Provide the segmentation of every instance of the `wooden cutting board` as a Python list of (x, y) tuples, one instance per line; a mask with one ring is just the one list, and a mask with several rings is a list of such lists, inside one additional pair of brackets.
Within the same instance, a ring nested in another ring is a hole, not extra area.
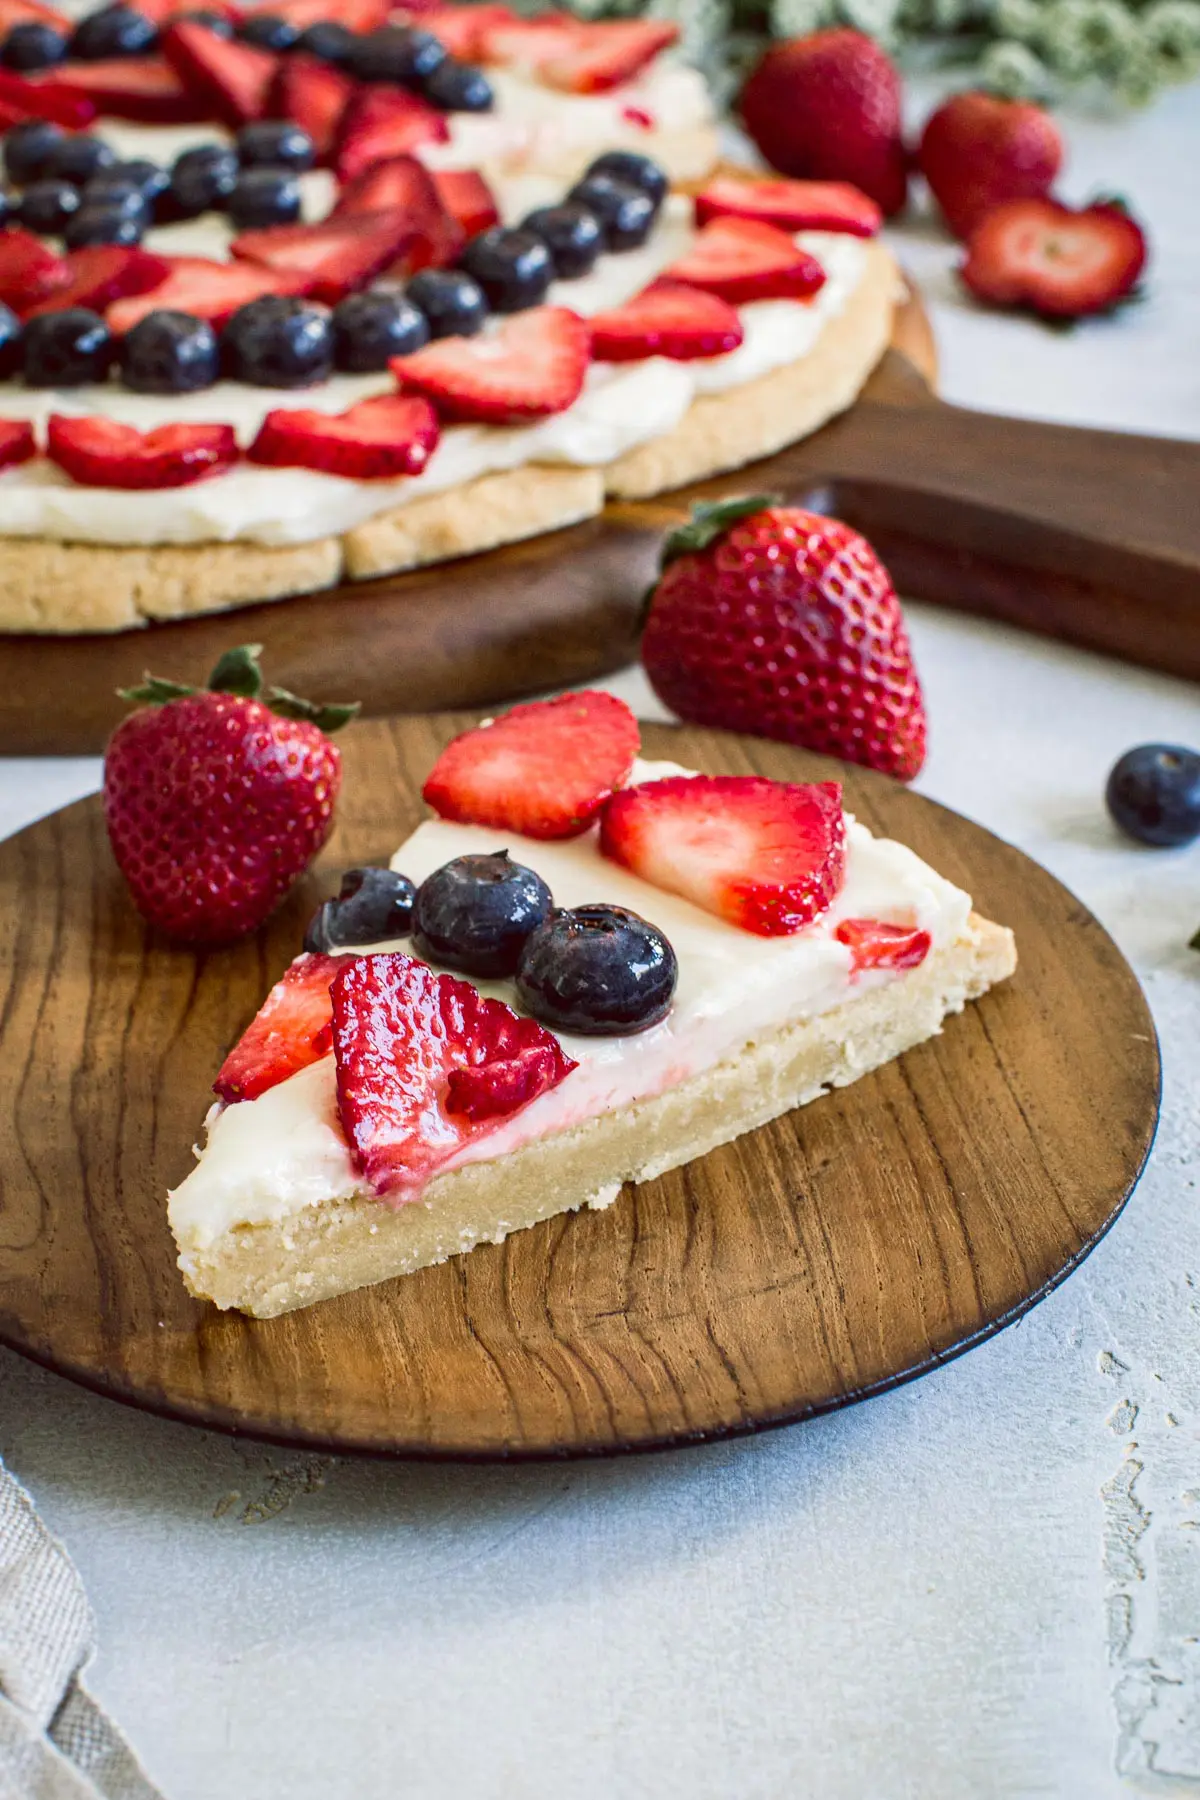
[(150, 939), (132, 909), (109, 853), (97, 800), (80, 802), (0, 846), (0, 1340), (106, 1394), (184, 1419), (289, 1442), (392, 1455), (483, 1458), (574, 1455), (675, 1445), (780, 1424), (861, 1399), (928, 1370), (1014, 1320), (1067, 1274), (1115, 1219), (1143, 1167), (1158, 1116), (1159, 1065), (1154, 1026), (1134, 976), (1096, 919), (1048, 873), (986, 831), (881, 777), (759, 740), (647, 726), (646, 753), (711, 770), (795, 779), (844, 773), (849, 806), (874, 829), (906, 841), (1017, 933), (1018, 975), (946, 1025), (945, 1033), (867, 1078), (657, 1181), (624, 1192), (609, 1211), (561, 1217), (442, 1266), (269, 1322), (219, 1312), (188, 1297), (176, 1270), (163, 1196), (188, 1170), (216, 1068), (300, 943), (307, 914), (349, 864), (384, 860), (420, 816), (419, 785), (439, 747), (468, 721), (440, 716), (351, 727), (339, 833), (319, 866), (260, 936), (226, 953), (193, 956)]

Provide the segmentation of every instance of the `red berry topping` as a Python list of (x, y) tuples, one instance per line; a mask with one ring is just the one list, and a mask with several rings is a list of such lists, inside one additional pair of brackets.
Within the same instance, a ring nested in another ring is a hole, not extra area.
[(633, 79), (679, 37), (679, 26), (671, 21), (643, 19), (624, 21), (611, 20), (583, 25), (574, 45), (544, 59), (540, 65), (541, 79), (552, 87), (583, 94), (606, 92)]
[(324, 162), (332, 154), (345, 110), (355, 91), (355, 84), (350, 77), (329, 64), (302, 54), (292, 54), (281, 58), (271, 95), (270, 112), (272, 116), (289, 120), (307, 132), (312, 140), (319, 160)]
[(228, 469), (238, 460), (239, 451), (233, 428), (225, 424), (181, 424), (158, 427), (146, 433), (101, 416), (82, 417), (52, 414), (47, 425), (47, 455), (74, 480), (86, 486), (126, 489), (166, 489), (189, 485)]
[[(562, 11), (552, 11), (532, 19), (517, 18), (506, 8), (508, 16), (484, 25), (479, 32), (476, 54), (486, 62), (508, 63), (525, 68), (540, 69), (553, 58), (570, 54), (578, 44), (582, 27), (581, 21)], [(429, 27), (437, 31), (436, 21)]]
[(819, 290), (826, 278), (820, 263), (811, 254), (798, 248), (790, 236), (772, 225), (748, 219), (721, 217), (702, 227), (687, 253), (663, 272), (666, 279), (690, 284), (734, 304), (774, 298), (805, 299)]
[(169, 26), (160, 39), (161, 51), (188, 91), (207, 104), (213, 114), (233, 127), (265, 117), (279, 62), (274, 54), (238, 40), (225, 39), (200, 24), (184, 21)]
[(58, 65), (35, 83), (45, 96), (62, 102), (81, 101), (107, 117), (147, 123), (176, 123), (203, 122), (207, 115), (206, 106), (195, 93), (186, 88), (170, 64), (158, 57), (71, 62)]
[(462, 61), (475, 62), (483, 59), (485, 54), (484, 42), (487, 33), (494, 28), (516, 22), (516, 16), (509, 7), (501, 4), (475, 3), (438, 5), (422, 12), (420, 23), (423, 28), (433, 32), (453, 55)]
[(981, 300), (1000, 306), (1023, 307), (1049, 318), (1073, 318), (1107, 311), (1129, 298), (1144, 268), (1148, 249), (1141, 229), (1120, 204), (1104, 201), (1076, 211), (1048, 199), (1010, 200), (988, 213), (971, 235), (960, 274), (965, 285)]
[(312, 279), (300, 273), (290, 274), (253, 263), (223, 263), (200, 258), (166, 258), (167, 272), (161, 283), (148, 293), (116, 302), (107, 310), (106, 321), (114, 334), (121, 337), (149, 313), (160, 309), (182, 311), (210, 322), (216, 329), (225, 324), (240, 307), (267, 294), (298, 295), (308, 293)]
[(247, 455), (250, 461), (267, 465), (305, 467), (360, 480), (395, 478), (421, 473), (439, 439), (438, 419), (431, 405), (419, 396), (387, 395), (361, 402), (339, 416), (314, 410), (279, 409), (268, 413)]
[(791, 232), (807, 229), (837, 231), (869, 238), (879, 231), (883, 217), (877, 204), (849, 183), (717, 176), (695, 197), (695, 219), (700, 226), (717, 217), (739, 217), (771, 224)]
[(402, 215), (409, 228), (403, 243), (402, 263), (405, 274), (430, 266), (444, 266), (455, 261), (467, 238), (461, 224), (447, 209), (440, 190), (441, 177), (433, 175), (414, 156), (403, 154), (375, 163), (342, 187), (332, 215), (333, 219), (368, 213)]
[(919, 165), (953, 233), (964, 240), (989, 210), (1010, 199), (1048, 195), (1063, 161), (1063, 142), (1051, 116), (1035, 105), (979, 92), (958, 93), (937, 108), (926, 123), (919, 147)]
[(909, 969), (919, 966), (928, 955), (932, 942), (930, 934), (925, 930), (867, 918), (855, 918), (842, 920), (834, 931), (835, 938), (852, 951), (852, 968), (855, 973), (865, 969)]
[(559, 413), (572, 405), (581, 392), (589, 358), (588, 324), (567, 308), (544, 306), (513, 315), (479, 338), (450, 337), (432, 342), (413, 354), (393, 359), (390, 366), (404, 388), (427, 395), (446, 419), (502, 424), (522, 422)]
[(300, 32), (315, 24), (324, 23), (333, 19), (354, 33), (365, 33), (375, 30), (384, 24), (391, 9), (386, 0), (332, 0), (293, 0), (271, 0), (269, 9), (272, 16), (282, 18)]
[(87, 125), (95, 118), (97, 108), (87, 96), (68, 87), (46, 84), (0, 69), (0, 103), (20, 117), (35, 117), (44, 118), (70, 129), (76, 129)]
[(230, 245), (232, 256), (305, 281), (314, 298), (329, 304), (362, 287), (394, 263), (414, 235), (412, 225), (404, 212), (393, 210), (331, 217), (320, 223), (273, 226), (241, 233)]
[(708, 357), (734, 350), (743, 342), (744, 334), (737, 312), (728, 302), (686, 283), (664, 279), (657, 281), (622, 306), (589, 317), (592, 358), (604, 362), (623, 362), (658, 355), (677, 360)]
[(10, 227), (0, 233), (0, 300), (22, 315), (67, 285), (71, 278), (70, 267), (65, 259), (57, 255), (41, 239), (18, 227)]
[(350, 101), (341, 120), (335, 156), (336, 171), (341, 182), (349, 181), (379, 161), (415, 150), (420, 145), (449, 141), (449, 129), (443, 114), (419, 96), (402, 89), (381, 85), (360, 87)]
[(332, 1004), (329, 988), (342, 963), (340, 957), (305, 953), (296, 958), (271, 990), (253, 1021), (226, 1058), (213, 1085), (214, 1091), (226, 1104), (252, 1100), (332, 1050)]
[(692, 523), (667, 539), (663, 573), (654, 591), (642, 647), (644, 665), (655, 692), (675, 713), (694, 722), (788, 741), (881, 770), (905, 781), (916, 775), (925, 759), (926, 723), (921, 692), (898, 599), (886, 570), (864, 538), (837, 520), (758, 497), (695, 508)]
[(460, 228), (466, 240), (501, 222), (496, 197), (481, 174), (475, 170), (432, 170), (432, 176), (440, 202)]
[(37, 449), (32, 424), (21, 420), (0, 420), (0, 468), (15, 466), (31, 459), (36, 455)]
[(840, 787), (838, 783), (788, 784), (757, 777), (709, 777), (672, 777), (627, 788), (612, 797), (601, 816), (601, 852), (653, 885), (682, 897), (733, 925), (762, 936), (790, 935), (813, 922), (829, 907), (844, 881), (845, 829)]
[(545, 1027), (519, 1016), (498, 1000), (484, 998), (469, 983), (434, 971), (400, 952), (346, 959), (331, 988), (339, 1115), (357, 1166), (378, 1194), (411, 1199), (466, 1144), (495, 1129), (500, 1120), (559, 1083), (576, 1066)]
[(539, 839), (575, 837), (587, 829), (611, 794), (627, 780), (640, 745), (639, 725), (628, 707), (616, 697), (597, 691), (586, 691), (547, 701), (517, 706), (505, 715), (454, 740), (439, 756), (424, 786), (423, 797), (444, 818), (496, 828)]
[(64, 259), (65, 277), (50, 296), (27, 308), (24, 317), (29, 318), (71, 307), (84, 307), (99, 313), (125, 297), (153, 294), (160, 288), (170, 272), (169, 261), (142, 249), (108, 245), (99, 245), (73, 251)]

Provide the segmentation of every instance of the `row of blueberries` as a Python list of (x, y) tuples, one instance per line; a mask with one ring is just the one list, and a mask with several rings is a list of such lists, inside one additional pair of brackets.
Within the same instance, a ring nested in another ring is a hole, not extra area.
[[(483, 72), (454, 58), (433, 34), (415, 27), (389, 26), (358, 35), (333, 19), (316, 23), (301, 31), (281, 17), (265, 12), (253, 13), (235, 26), (221, 14), (201, 9), (179, 15), (177, 21), (202, 24), (214, 34), (275, 52), (303, 51), (341, 68), (360, 82), (403, 84), (443, 111), (486, 111), (494, 104), (491, 86)], [(143, 56), (154, 50), (158, 37), (157, 25), (133, 6), (113, 3), (88, 14), (71, 30), (60, 30), (48, 21), (23, 21), (12, 26), (0, 46), (0, 63), (23, 74), (42, 71), (69, 59), (90, 61)]]

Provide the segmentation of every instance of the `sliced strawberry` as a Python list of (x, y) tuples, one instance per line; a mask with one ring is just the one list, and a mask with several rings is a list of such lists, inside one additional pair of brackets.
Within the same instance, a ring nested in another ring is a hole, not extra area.
[(250, 461), (269, 465), (307, 467), (357, 480), (390, 479), (421, 473), (437, 444), (440, 432), (436, 413), (427, 401), (417, 396), (386, 395), (361, 402), (340, 415), (312, 410), (275, 410), (268, 413), (247, 455)]
[(305, 279), (314, 297), (329, 304), (360, 288), (393, 264), (413, 238), (413, 228), (403, 212), (394, 209), (328, 219), (316, 224), (280, 225), (244, 233), (230, 243), (232, 257)]
[(1129, 296), (1142, 272), (1147, 256), (1146, 240), (1139, 226), (1122, 206), (1114, 202), (1100, 202), (1078, 211), (1042, 197), (1010, 200), (988, 212), (972, 232), (960, 274), (964, 283), (976, 297), (999, 306), (1025, 307), (1049, 318), (1071, 318), (1107, 311)]
[(540, 839), (575, 837), (587, 829), (612, 793), (627, 780), (640, 746), (639, 724), (624, 702), (602, 691), (585, 691), (550, 700), (517, 706), (498, 719), (458, 737), (441, 753), (423, 787), (423, 797), (442, 817)]
[(420, 10), (420, 25), (437, 36), (454, 57), (469, 62), (476, 62), (483, 58), (485, 33), (495, 27), (513, 22), (516, 16), (509, 7), (499, 4), (477, 3), (460, 5), (438, 5)]
[(0, 419), (0, 468), (15, 466), (31, 459), (38, 453), (32, 425), (29, 421)]
[(182, 311), (204, 319), (218, 329), (242, 306), (266, 294), (298, 295), (310, 292), (311, 282), (301, 274), (291, 276), (253, 263), (220, 263), (206, 259), (178, 257), (164, 259), (168, 271), (160, 285), (149, 293), (117, 302), (107, 311), (106, 320), (114, 334), (121, 337), (150, 312), (158, 309)]
[(587, 321), (591, 336), (591, 357), (600, 362), (626, 362), (658, 355), (681, 361), (709, 357), (732, 351), (743, 342), (744, 334), (737, 312), (725, 300), (679, 281), (659, 280), (620, 307), (592, 315)]
[(601, 818), (600, 848), (604, 854), (662, 890), (679, 895), (736, 926), (762, 936), (790, 935), (811, 923), (829, 907), (844, 879), (845, 828), (839, 783), (791, 784), (754, 777), (680, 777), (640, 784), (613, 795)]
[(160, 41), (162, 53), (188, 90), (206, 102), (223, 122), (234, 127), (265, 117), (279, 59), (271, 53), (241, 41), (224, 39), (201, 24), (188, 21), (173, 24), (164, 32)]
[[(547, 1029), (497, 1000), (484, 998), (468, 982), (439, 973), (401, 952), (346, 958), (331, 987), (339, 1115), (355, 1162), (377, 1194), (395, 1196), (397, 1204), (416, 1198), (425, 1183), (467, 1144), (495, 1129), (501, 1119), (559, 1083), (576, 1066)], [(451, 1077), (469, 1074), (450, 1094)]]
[(252, 1022), (226, 1058), (212, 1087), (219, 1097), (228, 1104), (256, 1099), (259, 1095), (330, 1052), (333, 1034), (330, 986), (344, 959), (320, 954), (303, 953), (295, 959), (272, 989)]
[(24, 314), (50, 295), (64, 288), (71, 278), (67, 261), (53, 252), (45, 242), (21, 228), (11, 227), (0, 233), (0, 300), (19, 314)]
[(283, 18), (299, 32), (314, 24), (334, 20), (357, 34), (376, 30), (386, 22), (390, 8), (387, 0), (279, 0), (272, 0), (269, 9), (272, 16)]
[(580, 395), (589, 358), (588, 325), (569, 309), (547, 306), (516, 314), (479, 338), (445, 337), (410, 355), (392, 359), (390, 367), (404, 387), (433, 399), (443, 417), (454, 420), (499, 423), (518, 423), (555, 414), (569, 408)]
[(466, 238), (472, 237), (500, 222), (500, 213), (495, 196), (482, 175), (475, 169), (435, 170), (431, 172), (437, 193), (444, 208), (458, 224)]
[(272, 116), (290, 120), (307, 132), (312, 140), (320, 161), (326, 161), (332, 155), (343, 115), (356, 87), (351, 78), (329, 64), (303, 54), (293, 54), (281, 59), (269, 101), (269, 111)]
[(14, 24), (33, 22), (48, 23), (58, 30), (62, 30), (63, 18), (61, 13), (43, 5), (37, 4), (35, 0), (0, 0), (0, 34), (6, 35)]
[(841, 921), (835, 929), (834, 938), (852, 951), (852, 968), (855, 973), (868, 968), (907, 969), (919, 966), (928, 955), (932, 942), (930, 934), (922, 929), (889, 923), (873, 918), (852, 918)]
[(52, 87), (0, 69), (0, 103), (17, 110), (24, 116), (44, 118), (68, 128), (80, 128), (90, 123), (96, 117), (96, 107), (85, 95), (68, 89), (56, 91)]
[(341, 188), (332, 218), (389, 210), (403, 214), (411, 230), (403, 247), (402, 268), (391, 272), (410, 274), (429, 266), (443, 267), (454, 261), (462, 249), (467, 235), (442, 202), (434, 177), (415, 157), (405, 154), (374, 163)]
[(666, 277), (713, 293), (735, 305), (770, 298), (807, 299), (824, 284), (825, 274), (818, 260), (797, 247), (790, 236), (774, 226), (740, 218), (717, 218), (701, 228), (687, 253), (663, 272)]
[(663, 50), (678, 41), (679, 27), (674, 21), (639, 19), (603, 21), (586, 25), (576, 45), (541, 62), (539, 70), (542, 80), (552, 87), (580, 94), (607, 92), (629, 81), (642, 72)]
[(340, 180), (347, 183), (377, 161), (411, 151), (423, 144), (449, 141), (449, 129), (444, 114), (420, 97), (404, 90), (381, 85), (360, 87), (350, 101), (341, 120), (335, 154), (335, 168)]
[(713, 218), (729, 216), (757, 220), (792, 232), (804, 229), (839, 231), (864, 237), (875, 236), (882, 224), (882, 212), (875, 202), (849, 183), (794, 180), (779, 178), (750, 179), (730, 176), (717, 176), (694, 198), (696, 223), (702, 226)]
[(223, 424), (185, 424), (163, 426), (145, 433), (102, 417), (75, 417), (53, 414), (48, 421), (46, 454), (74, 480), (85, 486), (126, 489), (164, 489), (189, 485), (223, 471), (237, 461), (239, 453), (233, 427)]
[(169, 272), (169, 260), (141, 249), (110, 245), (99, 245), (73, 251), (64, 259), (68, 278), (48, 297), (26, 309), (24, 316), (30, 318), (69, 307), (83, 307), (100, 312), (122, 298), (153, 293), (162, 286)]
[(63, 63), (35, 82), (41, 92), (66, 99), (83, 99), (104, 116), (149, 123), (178, 123), (203, 122), (208, 116), (206, 103), (186, 87), (171, 66), (162, 58), (150, 57)]
[(486, 62), (507, 64), (536, 69), (556, 57), (566, 56), (576, 47), (585, 28), (582, 21), (567, 13), (550, 11), (532, 19), (512, 17), (498, 19), (481, 27), (473, 54)]

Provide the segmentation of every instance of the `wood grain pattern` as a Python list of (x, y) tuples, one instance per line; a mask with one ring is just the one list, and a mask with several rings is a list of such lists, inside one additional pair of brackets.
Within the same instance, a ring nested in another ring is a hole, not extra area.
[[(351, 728), (345, 794), (337, 840), (261, 936), (225, 953), (194, 957), (152, 940), (134, 913), (109, 855), (97, 801), (71, 806), (0, 846), (0, 1050), (8, 1076), (0, 1095), (0, 1339), (107, 1394), (187, 1419), (287, 1441), (398, 1455), (497, 1457), (592, 1453), (675, 1444), (782, 1423), (861, 1398), (932, 1367), (1012, 1320), (1072, 1268), (1112, 1222), (1137, 1178), (1155, 1130), (1159, 1075), (1155, 1030), (1134, 976), (1096, 920), (1044, 870), (973, 824), (865, 771), (845, 771), (849, 805), (874, 828), (907, 841), (1018, 934), (1019, 974), (949, 1025), (943, 1035), (856, 1084), (622, 1198), (607, 1212), (561, 1218), (438, 1268), (265, 1323), (220, 1313), (188, 1298), (176, 1271), (163, 1194), (185, 1174), (217, 1064), (299, 944), (307, 914), (347, 864), (385, 858), (420, 816), (419, 784), (437, 750), (465, 720), (427, 717)], [(811, 777), (831, 765), (778, 744), (647, 726), (647, 753), (718, 771)]]

